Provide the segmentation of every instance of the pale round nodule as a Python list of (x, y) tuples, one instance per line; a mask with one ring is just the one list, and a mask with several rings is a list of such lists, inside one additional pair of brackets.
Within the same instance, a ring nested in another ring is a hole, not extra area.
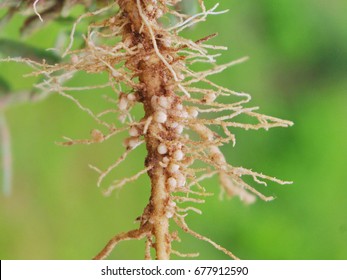
[(167, 119), (167, 114), (165, 112), (161, 111), (156, 111), (158, 112), (155, 112), (154, 116), (154, 120), (158, 123), (165, 123)]
[(177, 187), (184, 187), (185, 183), (186, 185), (186, 180), (183, 174), (181, 173), (176, 173), (175, 176), (177, 183)]
[(176, 107), (177, 110), (181, 111), (183, 109), (183, 105), (181, 104), (177, 104)]
[(178, 150), (173, 153), (173, 158), (178, 161), (181, 161), (183, 159), (184, 155), (182, 151), (180, 150)]
[(183, 125), (179, 125), (175, 128), (175, 132), (178, 134), (181, 134), (182, 133), (184, 128)]
[(156, 17), (158, 18), (162, 17), (163, 13), (164, 12), (160, 9), (157, 9), (156, 13)]
[(126, 99), (122, 97), (119, 101), (118, 106), (121, 111), (123, 111), (127, 109), (128, 103), (127, 99)]
[(170, 47), (172, 43), (170, 38), (169, 37), (167, 38), (162, 41), (164, 46), (166, 47)]
[(153, 108), (157, 108), (158, 102), (158, 96), (154, 95), (155, 96), (152, 96), (151, 100), (151, 104)]
[(174, 201), (170, 201), (169, 204), (169, 206), (173, 208), (176, 207), (176, 203)]
[(182, 111), (180, 115), (181, 118), (188, 118), (189, 115), (187, 111)]
[(198, 111), (195, 107), (189, 107), (188, 110), (189, 115), (193, 118), (196, 118), (197, 117), (199, 112)]
[(169, 103), (167, 98), (164, 96), (160, 96), (158, 99), (158, 104), (162, 107), (166, 109), (169, 107)]
[(168, 177), (167, 183), (170, 188), (171, 189), (172, 189), (176, 188), (177, 184), (177, 182), (175, 178), (171, 177), (169, 179)]
[(176, 122), (171, 122), (167, 124), (169, 125), (168, 126), (172, 128), (176, 128), (179, 124)]
[(131, 137), (128, 142), (128, 146), (129, 148), (133, 148), (138, 145), (139, 141), (139, 138), (135, 137)]
[(162, 144), (159, 144), (157, 149), (158, 153), (162, 155), (167, 153), (168, 149), (167, 151), (167, 147), (164, 143), (160, 143)]
[(129, 129), (129, 135), (134, 137), (139, 136), (139, 132), (137, 128), (133, 126)]
[(166, 212), (166, 214), (165, 214), (168, 219), (169, 219), (173, 217), (174, 213), (169, 211), (170, 212)]
[(135, 101), (136, 97), (134, 94), (130, 93), (127, 95), (127, 99), (130, 101)]
[(146, 8), (146, 9), (149, 13), (153, 12), (154, 8), (153, 5), (149, 4)]
[(178, 172), (179, 169), (179, 165), (174, 163), (170, 163), (168, 167), (168, 171), (172, 173), (174, 173)]
[(165, 156), (162, 161), (163, 161), (163, 163), (167, 164), (169, 162), (169, 158), (166, 156)]
[(178, 72), (177, 77), (179, 80), (184, 80), (185, 76), (183, 75), (185, 74), (179, 73)]
[(205, 99), (207, 103), (209, 103), (213, 102), (216, 98), (217, 96), (213, 93), (209, 93), (205, 95)]

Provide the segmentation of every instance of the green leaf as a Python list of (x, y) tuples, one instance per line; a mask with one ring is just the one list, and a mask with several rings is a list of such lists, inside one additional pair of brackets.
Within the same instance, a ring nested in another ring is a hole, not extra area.
[(0, 76), (0, 95), (6, 94), (10, 92), (11, 90), (11, 88), (9, 84), (5, 79)]
[(38, 48), (30, 46), (24, 43), (19, 42), (6, 39), (0, 39), (0, 57), (19, 57), (28, 58), (35, 61), (40, 62), (44, 60), (51, 64), (58, 63), (61, 59), (60, 57), (51, 52)]

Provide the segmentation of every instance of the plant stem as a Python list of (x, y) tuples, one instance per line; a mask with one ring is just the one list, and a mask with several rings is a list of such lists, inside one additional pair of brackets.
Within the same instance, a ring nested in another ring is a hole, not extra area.
[(171, 243), (169, 229), (169, 220), (165, 214), (165, 209), (169, 200), (170, 195), (166, 188), (165, 182), (166, 182), (163, 168), (158, 167), (151, 173), (152, 189), (151, 202), (150, 202), (153, 207), (152, 217), (153, 221), (153, 234), (156, 240), (155, 245), (156, 255), (157, 259), (162, 260), (169, 259), (171, 251)]
[[(157, 43), (152, 41), (162, 34), (153, 34), (153, 30), (147, 29), (144, 19), (147, 4), (144, 0), (141, 7), (141, 1), (131, 0), (119, 0), (120, 8), (131, 22), (124, 28), (123, 39), (124, 42), (129, 39), (133, 42), (140, 41), (146, 50), (148, 54), (147, 60), (141, 60), (141, 63), (133, 64), (129, 60), (126, 67), (139, 73), (139, 81), (142, 89), (137, 92), (144, 107), (145, 113), (144, 119), (153, 118), (153, 122), (151, 122), (145, 135), (146, 146), (148, 153), (146, 160), (146, 167), (153, 166), (148, 172), (151, 182), (151, 196), (148, 208), (149, 210), (149, 222), (153, 225), (152, 234), (155, 239), (154, 247), (156, 251), (156, 259), (169, 259), (171, 251), (171, 239), (169, 231), (169, 219), (166, 213), (167, 207), (170, 201), (170, 191), (166, 184), (168, 177), (166, 171), (160, 164), (163, 156), (158, 153), (158, 147), (161, 143), (158, 139), (158, 135), (164, 139), (168, 137), (169, 133), (166, 129), (164, 123), (155, 121), (153, 117), (158, 109), (156, 105), (152, 100), (161, 96), (175, 95), (173, 91), (169, 89), (168, 84), (174, 82), (172, 76), (167, 68), (161, 60), (157, 56), (154, 47), (158, 48)], [(156, 24), (156, 18), (150, 24)], [(159, 26), (155, 30), (160, 30)], [(172, 105), (168, 104), (169, 108)]]

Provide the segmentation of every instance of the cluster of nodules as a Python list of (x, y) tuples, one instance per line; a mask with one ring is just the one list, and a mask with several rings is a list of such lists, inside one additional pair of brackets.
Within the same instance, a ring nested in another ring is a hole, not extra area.
[(159, 18), (163, 16), (163, 12), (159, 5), (157, 0), (149, 0), (147, 5), (146, 6), (146, 11), (148, 16), (156, 18)]
[[(132, 93), (124, 94), (126, 93), (121, 93), (118, 101), (119, 119), (121, 122), (125, 122), (126, 118), (129, 114), (130, 110), (137, 101), (137, 99), (136, 94)], [(139, 125), (134, 125), (130, 126), (129, 131), (129, 137), (124, 140), (124, 146), (128, 149), (133, 149), (137, 146), (138, 146), (140, 142), (140, 138), (143, 134), (144, 125), (141, 125), (137, 124)]]
[(167, 185), (171, 192), (184, 187), (186, 183), (186, 176), (183, 170), (189, 160), (185, 155), (184, 149), (185, 147), (179, 139), (186, 136), (182, 136), (185, 123), (189, 122), (189, 119), (197, 117), (198, 113), (197, 108), (183, 106), (178, 96), (173, 95), (163, 96), (158, 96), (154, 95), (151, 99), (151, 105), (154, 110), (153, 116), (153, 120), (161, 129), (159, 130), (163, 131), (163, 135), (170, 135), (169, 140), (166, 140), (165, 137), (161, 137), (161, 142), (157, 147), (157, 152), (161, 160), (160, 165), (167, 171)]
[(163, 124), (169, 129), (175, 133), (181, 135), (183, 131), (184, 127), (183, 123), (186, 122), (190, 118), (195, 118), (198, 116), (198, 112), (197, 108), (193, 107), (189, 107), (183, 106), (181, 102), (179, 102), (179, 97), (175, 96), (158, 96), (154, 95), (151, 99), (151, 105), (154, 110), (153, 118), (156, 123)]
[(129, 112), (129, 111), (133, 106), (136, 102), (136, 95), (132, 93), (124, 94), (126, 93), (121, 93), (119, 97), (118, 103), (119, 115), (119, 120), (123, 123), (124, 123)]

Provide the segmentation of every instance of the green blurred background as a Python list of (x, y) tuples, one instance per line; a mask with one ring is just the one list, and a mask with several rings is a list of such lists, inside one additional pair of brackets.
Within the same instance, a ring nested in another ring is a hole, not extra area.
[[(229, 249), (242, 259), (347, 259), (347, 37), (347, 2), (342, 0), (323, 1), (311, 0), (302, 1), (266, 0), (234, 0), (221, 2), (220, 9), (230, 9), (230, 13), (210, 17), (207, 22), (188, 30), (185, 35), (196, 39), (215, 32), (220, 34), (213, 42), (229, 47), (218, 63), (249, 55), (251, 60), (213, 77), (214, 81), (228, 88), (251, 93), (253, 97), (250, 107), (259, 105), (262, 113), (294, 121), (295, 125), (287, 129), (279, 128), (268, 131), (236, 131), (237, 147), (225, 146), (223, 150), (231, 164), (245, 167), (284, 179), (295, 181), (293, 185), (281, 186), (271, 183), (268, 187), (256, 186), (263, 192), (278, 197), (272, 202), (266, 203), (259, 200), (253, 205), (245, 206), (237, 198), (220, 200), (218, 180), (206, 181), (205, 187), (216, 194), (201, 206), (204, 215), (191, 214), (188, 219), (190, 227)], [(77, 109), (72, 102), (56, 94), (39, 103), (19, 105), (6, 109), (5, 113), (11, 131), (14, 175), (12, 194), (8, 197), (0, 193), (0, 259), (90, 259), (103, 247), (108, 239), (116, 233), (135, 228), (134, 219), (141, 214), (149, 195), (149, 181), (144, 177), (116, 192), (110, 197), (104, 197), (96, 186), (97, 175), (87, 167), (89, 163), (105, 168), (119, 156), (123, 148), (121, 144), (125, 134), (99, 145), (64, 148), (55, 144), (64, 135), (76, 138), (88, 137), (89, 131), (96, 126), (89, 116)], [(28, 89), (37, 79), (21, 77), (29, 68), (14, 63), (0, 64), (0, 75), (9, 82), (14, 90)], [(184, 252), (200, 252), (200, 259), (226, 259), (225, 255), (206, 243), (182, 234), (182, 243), (174, 243), (175, 248)], [(30, 45), (48, 48), (55, 44), (57, 31), (68, 30), (67, 26), (53, 23), (25, 39)], [(144, 245), (143, 241), (127, 241), (119, 245), (109, 257), (118, 259), (143, 259)], [(112, 174), (121, 176), (141, 168), (145, 152), (142, 148)], [(0, 38), (20, 39), (18, 31), (23, 19), (17, 16), (0, 34)], [(100, 101), (100, 108), (107, 105), (99, 95), (84, 94), (84, 102)], [(209, 7), (216, 1), (206, 1)]]

